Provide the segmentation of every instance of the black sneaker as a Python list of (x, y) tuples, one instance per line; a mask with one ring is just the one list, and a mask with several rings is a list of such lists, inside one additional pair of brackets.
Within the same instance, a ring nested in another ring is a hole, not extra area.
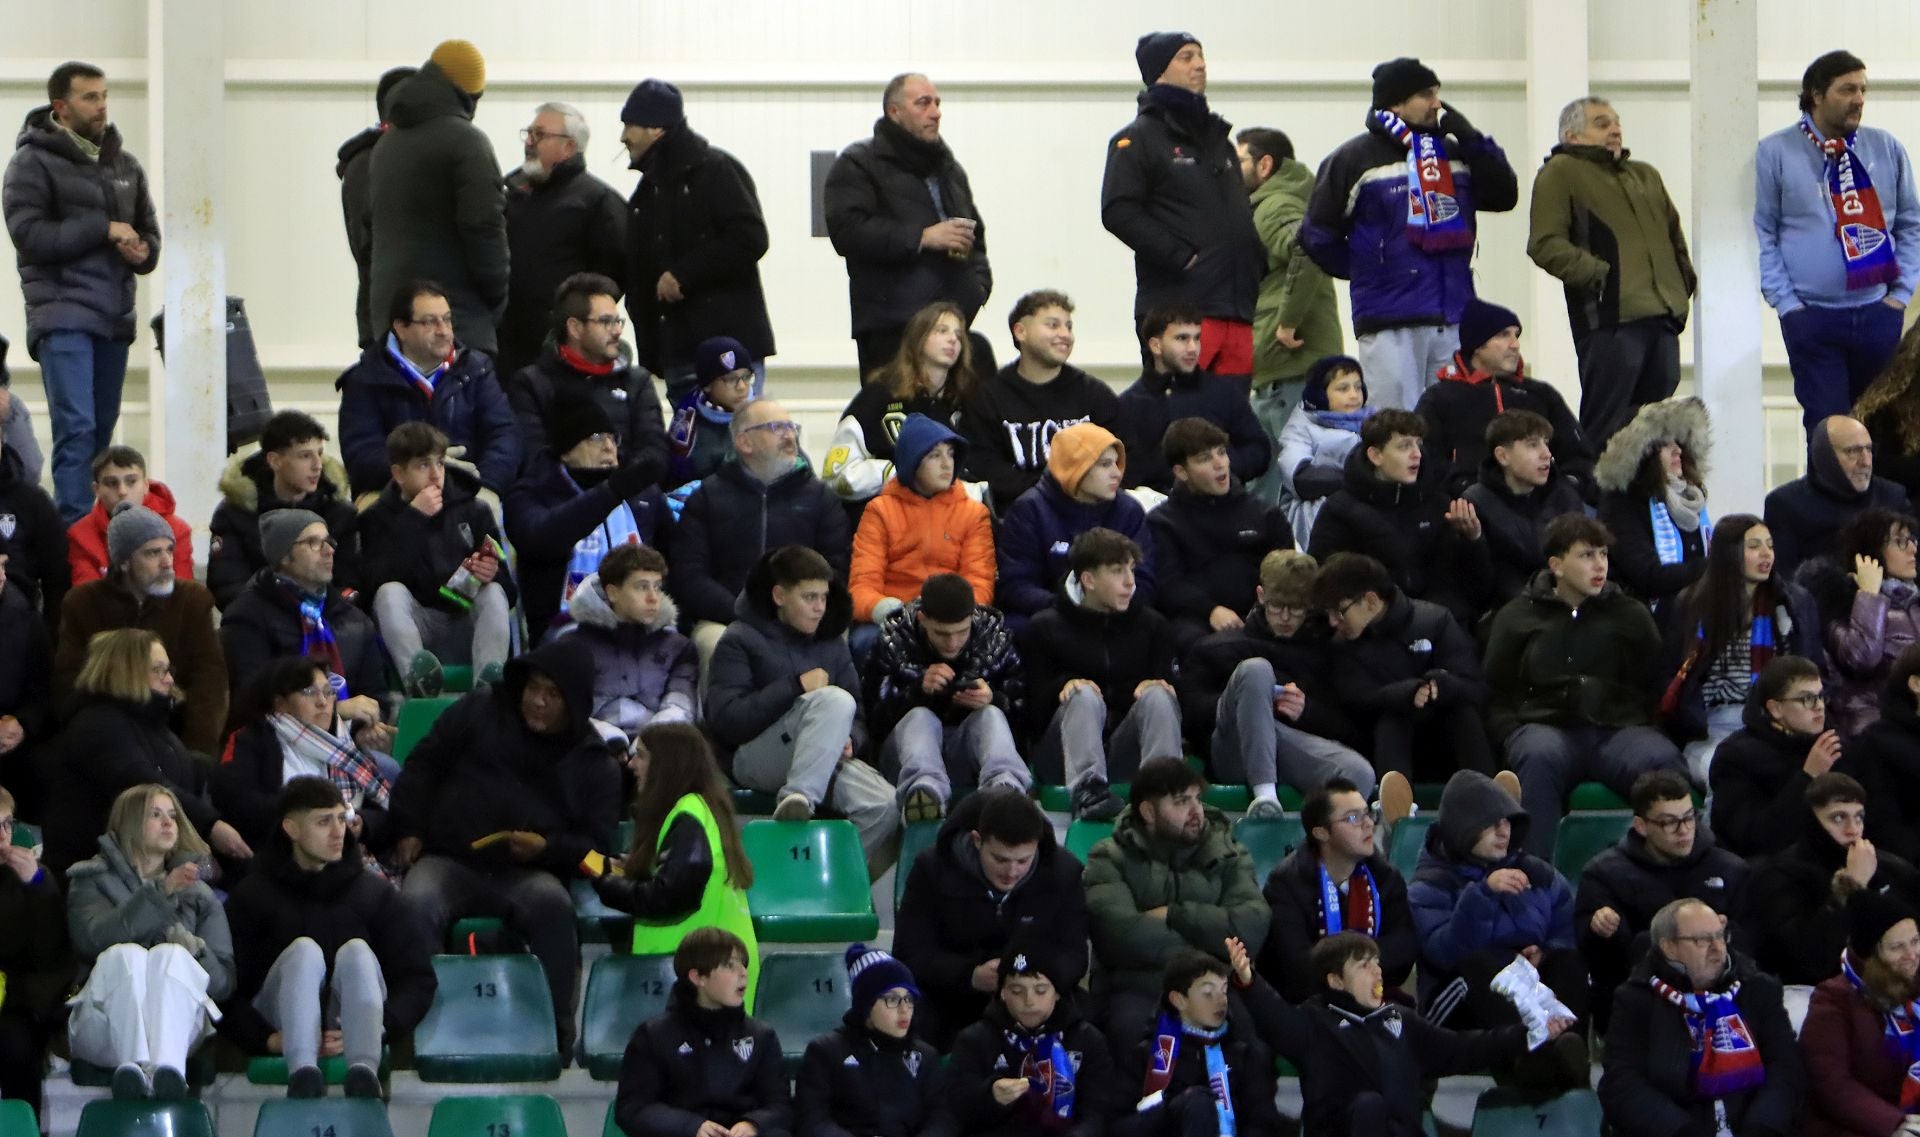
[(355, 1063), (348, 1068), (344, 1082), (344, 1093), (349, 1098), (364, 1098), (379, 1099), (382, 1095), (382, 1087), (378, 1072), (375, 1068), (364, 1063)]
[(325, 1097), (326, 1088), (325, 1079), (320, 1069), (313, 1065), (305, 1065), (289, 1072), (287, 1097), (291, 1099), (316, 1099)]
[(1073, 795), (1071, 806), (1072, 817), (1077, 820), (1098, 821), (1108, 821), (1118, 816), (1125, 807), (1123, 802), (1109, 791), (1108, 784), (1104, 781), (1096, 779), (1085, 782)]
[(153, 1096), (158, 1101), (178, 1101), (186, 1099), (188, 1095), (187, 1081), (182, 1071), (173, 1067), (161, 1065), (155, 1068), (151, 1077)]

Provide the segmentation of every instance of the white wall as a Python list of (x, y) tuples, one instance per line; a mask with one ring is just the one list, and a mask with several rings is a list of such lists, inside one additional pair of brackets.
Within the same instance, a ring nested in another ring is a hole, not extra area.
[[(1133, 115), (1135, 36), (1175, 20), (1207, 43), (1214, 107), (1235, 124), (1282, 127), (1309, 164), (1360, 129), (1371, 65), (1394, 54), (1419, 53), (1442, 75), (1449, 98), (1502, 143), (1522, 178), (1522, 209), (1483, 217), (1477, 267), (1480, 291), (1521, 311), (1534, 359), (1571, 359), (1562, 310), (1534, 311), (1533, 268), (1525, 257), (1525, 195), (1542, 155), (1527, 151), (1529, 118), (1558, 110), (1527, 103), (1524, 22), (1586, 12), (1594, 88), (1622, 110), (1631, 150), (1660, 167), (1683, 214), (1690, 217), (1686, 99), (1689, 5), (1680, 0), (1617, 0), (1562, 5), (1549, 0), (1452, 0), (1441, 9), (1411, 0), (1332, 4), (1201, 1), (1176, 10), (1142, 0), (989, 1), (940, 7), (862, 0), (783, 4), (727, 0), (692, 5), (603, 0), (537, 4), (498, 0), (336, 1), (232, 0), (227, 6), (228, 99), (224, 122), (209, 125), (208, 143), (225, 147), (229, 290), (246, 297), (263, 357), (281, 390), (323, 402), (322, 380), (352, 358), (354, 274), (342, 233), (333, 155), (338, 145), (372, 119), (372, 84), (386, 66), (420, 62), (440, 38), (466, 36), (488, 56), (490, 86), (477, 115), (506, 167), (519, 162), (517, 133), (536, 103), (555, 96), (579, 104), (595, 130), (588, 167), (624, 192), (633, 185), (617, 143), (619, 105), (634, 80), (653, 74), (682, 84), (692, 125), (741, 159), (755, 175), (774, 239), (762, 269), (779, 343), (774, 369), (826, 405), (852, 383), (843, 269), (826, 240), (809, 236), (808, 151), (837, 148), (869, 132), (885, 78), (909, 67), (931, 73), (946, 98), (945, 135), (968, 168), (987, 224), (997, 283), (982, 324), (1005, 354), (1004, 313), (1023, 289), (1062, 286), (1079, 301), (1079, 361), (1120, 381), (1136, 358), (1128, 327), (1132, 288), (1129, 253), (1099, 226), (1098, 197), (1106, 139)], [(140, 0), (95, 0), (80, 23), (54, 5), (0, 0), (0, 122), (15, 122), (43, 98), (44, 74), (61, 59), (80, 55), (109, 68), (114, 120), (149, 167), (145, 66), (147, 5)], [(1920, 11), (1904, 0), (1859, 0), (1846, 27), (1872, 30), (1850, 46), (1868, 59), (1875, 85), (1868, 121), (1911, 136), (1920, 104)], [(1762, 131), (1791, 121), (1793, 92), (1805, 60), (1833, 45), (1829, 7), (1806, 0), (1762, 0)], [(0, 272), (0, 329), (18, 340), (22, 319), (16, 278)], [(1768, 363), (1784, 358), (1769, 320)]]

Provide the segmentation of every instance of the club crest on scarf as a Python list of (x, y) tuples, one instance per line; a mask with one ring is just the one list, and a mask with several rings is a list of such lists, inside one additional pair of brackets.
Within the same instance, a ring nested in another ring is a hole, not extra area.
[(1856, 148), (1857, 133), (1824, 141), (1815, 132), (1809, 118), (1804, 115), (1798, 125), (1825, 160), (1825, 177), (1835, 220), (1835, 230), (1846, 267), (1848, 291), (1855, 291), (1893, 283), (1899, 278), (1894, 243), (1869, 173)]
[(1470, 248), (1474, 237), (1458, 195), (1449, 156), (1440, 135), (1414, 129), (1389, 110), (1374, 110), (1372, 116), (1390, 136), (1408, 149), (1407, 167), (1408, 239), (1415, 247), (1429, 253)]
[(1762, 1056), (1738, 1009), (1736, 997), (1741, 985), (1737, 980), (1726, 991), (1701, 994), (1681, 992), (1655, 976), (1649, 980), (1655, 991), (1681, 1010), (1690, 1036), (1693, 1091), (1699, 1099), (1714, 1100), (1764, 1084), (1765, 1072)]

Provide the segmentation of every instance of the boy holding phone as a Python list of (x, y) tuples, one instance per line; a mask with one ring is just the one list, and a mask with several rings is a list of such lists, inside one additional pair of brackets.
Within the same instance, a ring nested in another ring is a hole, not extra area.
[(516, 599), (514, 580), (504, 561), (494, 512), (476, 497), (479, 481), (459, 467), (446, 464), (447, 436), (423, 421), (397, 426), (386, 440), (392, 480), (360, 517), (358, 529), (364, 580), (383, 641), (410, 697), (439, 695), (443, 662), (471, 661), (477, 683), (498, 682), (508, 654), (510, 610)]

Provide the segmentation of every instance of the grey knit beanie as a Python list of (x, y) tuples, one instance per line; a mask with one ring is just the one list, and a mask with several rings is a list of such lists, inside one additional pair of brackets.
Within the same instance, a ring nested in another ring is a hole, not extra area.
[(258, 521), (263, 555), (268, 566), (276, 568), (284, 562), (302, 531), (314, 524), (325, 524), (325, 519), (310, 510), (300, 509), (276, 509), (261, 515)]
[(136, 502), (124, 501), (116, 507), (107, 528), (107, 547), (109, 567), (116, 569), (125, 564), (141, 546), (154, 539), (173, 539), (174, 535), (169, 523), (155, 511)]

